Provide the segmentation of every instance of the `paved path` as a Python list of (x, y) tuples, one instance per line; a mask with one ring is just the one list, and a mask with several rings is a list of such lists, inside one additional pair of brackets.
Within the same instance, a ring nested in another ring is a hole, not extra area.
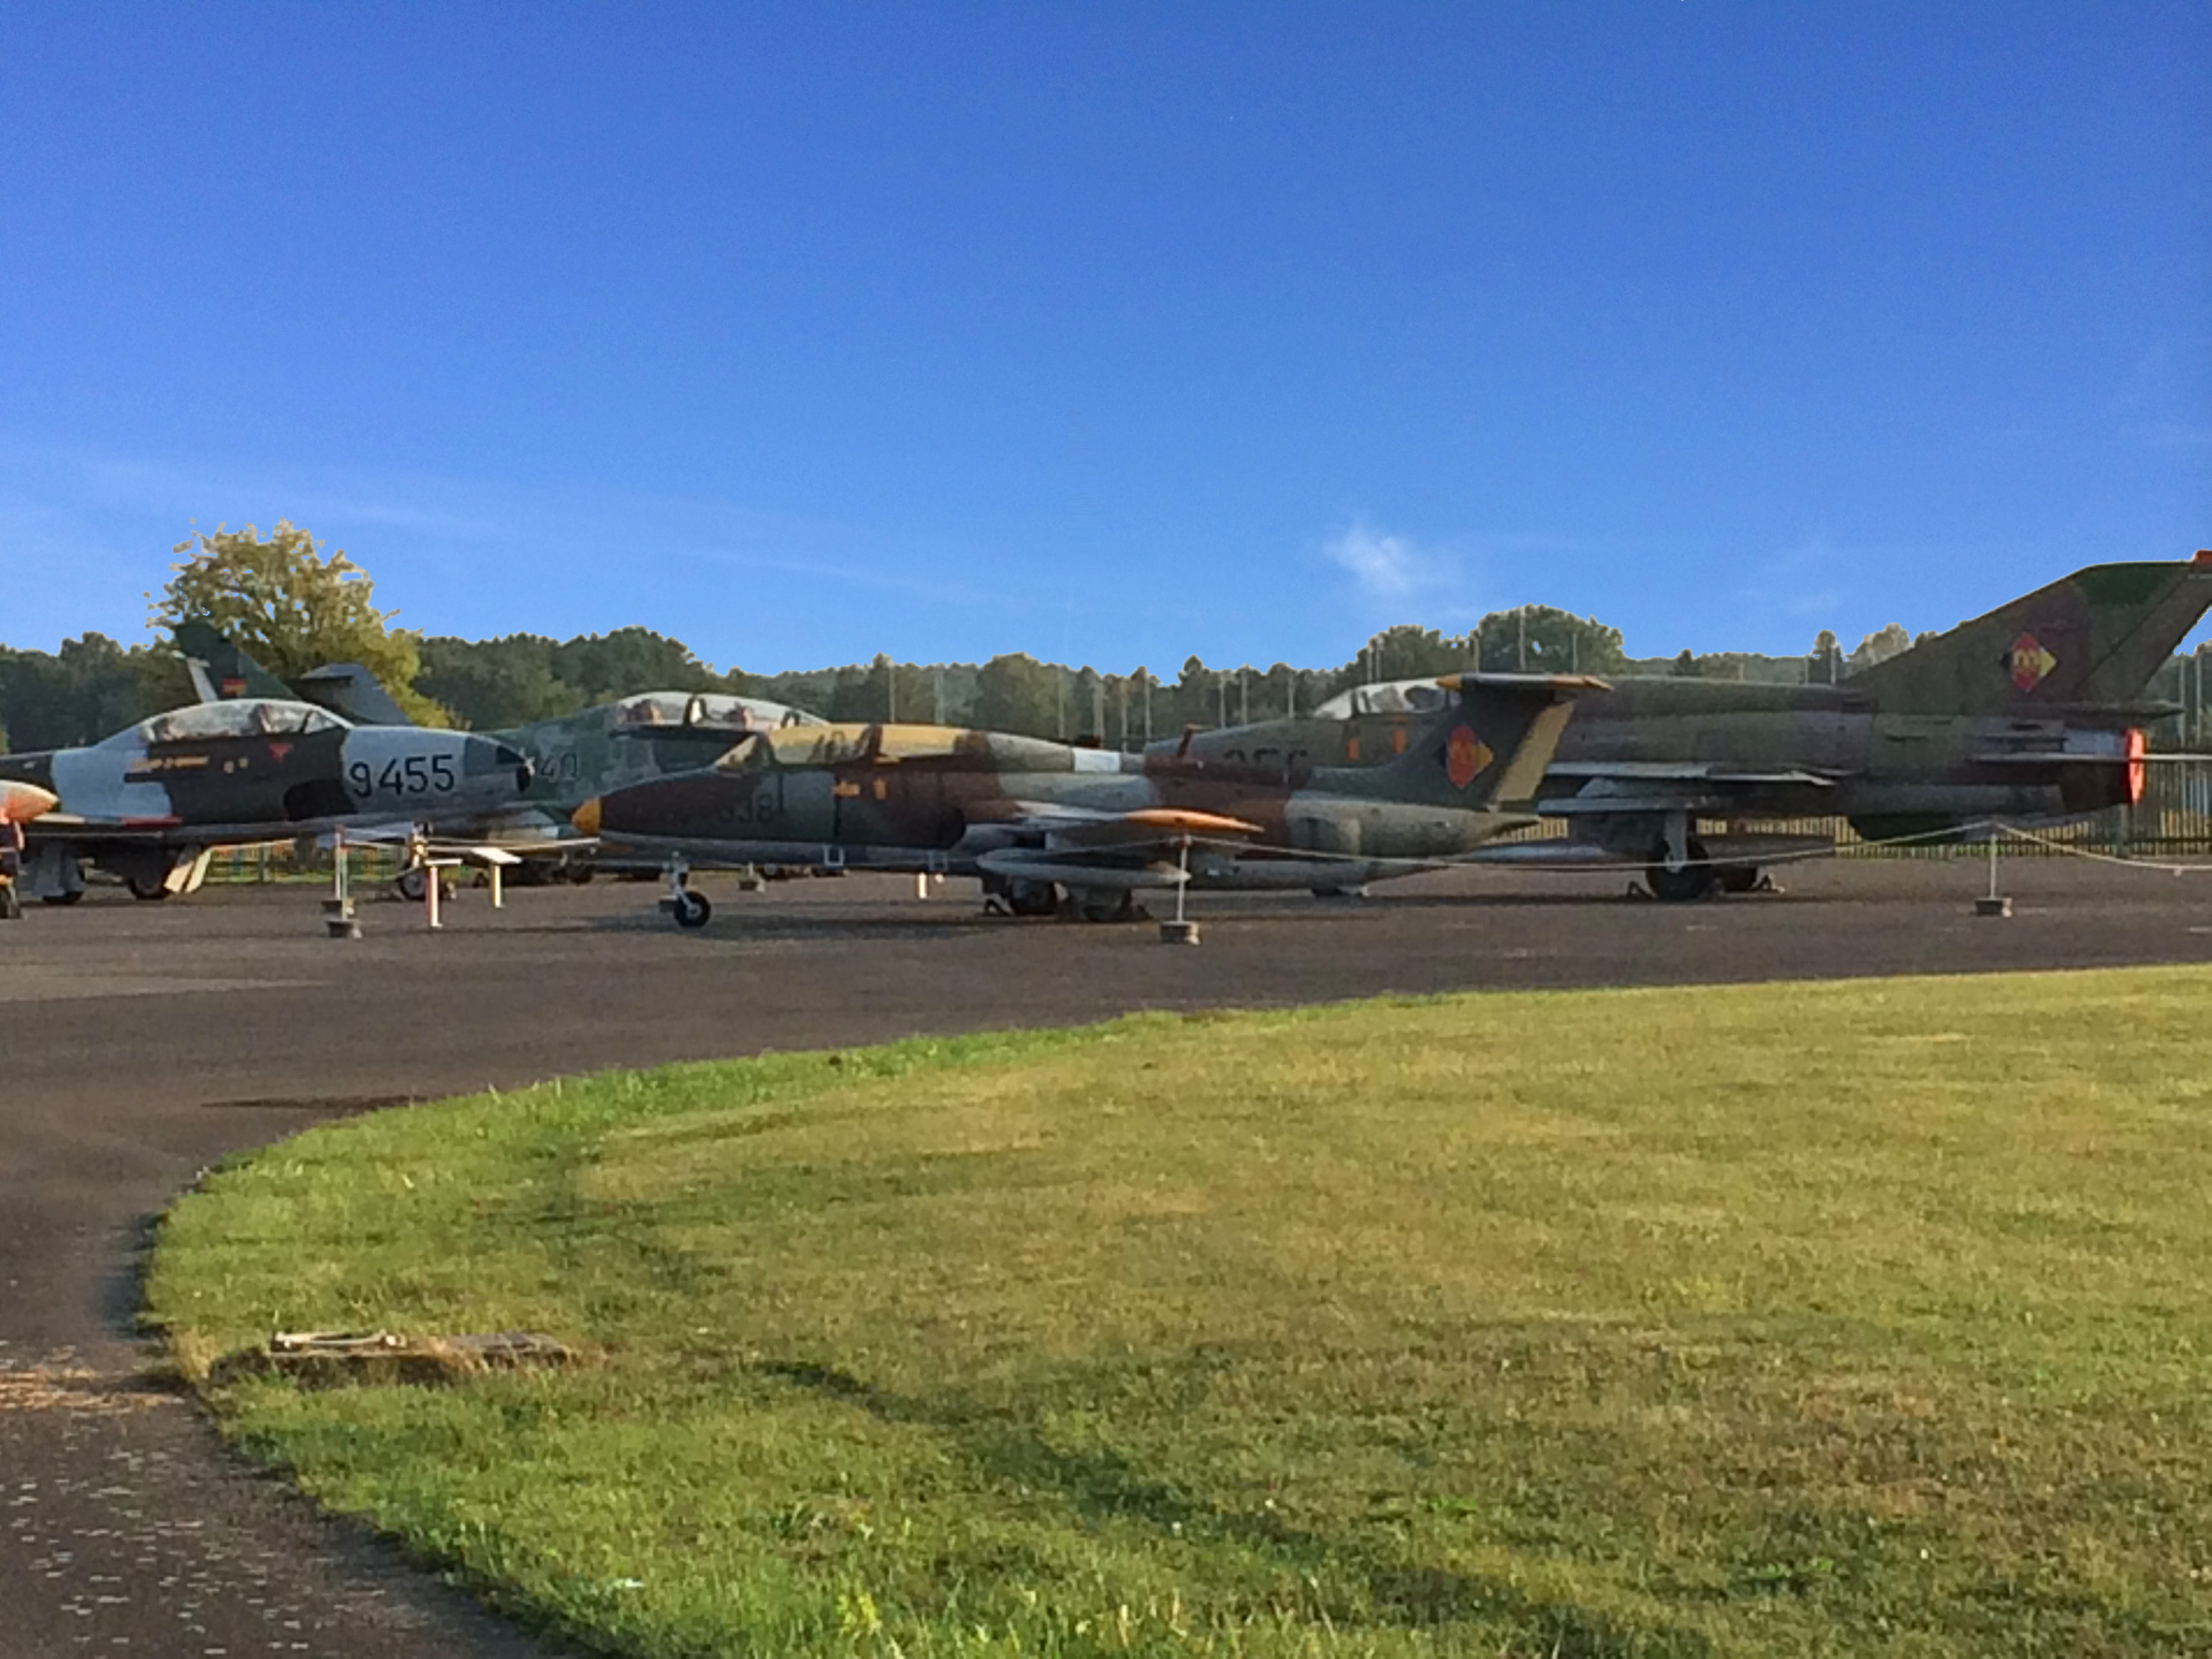
[(885, 877), (787, 884), (750, 897), (709, 882), (720, 902), (709, 932), (679, 935), (653, 913), (653, 889), (629, 884), (516, 892), (501, 915), (470, 893), (434, 937), (412, 909), (368, 904), (360, 943), (322, 939), (314, 892), (296, 888), (218, 891), (160, 908), (97, 890), (83, 904), (0, 926), (0, 1655), (517, 1655), (552, 1650), (494, 1620), (358, 1529), (324, 1519), (281, 1485), (228, 1459), (193, 1406), (144, 1379), (155, 1355), (133, 1333), (137, 1252), (145, 1223), (208, 1163), (330, 1116), (386, 1103), (605, 1067), (1011, 1025), (1091, 1020), (1129, 1009), (1273, 1004), (1459, 988), (1649, 983), (2212, 960), (2212, 882), (2025, 860), (2005, 866), (2020, 913), (2008, 922), (1972, 917), (1979, 866), (1948, 861), (1808, 866), (1789, 895), (1680, 907), (1621, 902), (1599, 880), (1458, 873), (1391, 885), (1363, 902), (1204, 899), (1205, 945), (1164, 948), (1150, 928), (985, 920), (963, 896), (916, 901), (909, 884)]

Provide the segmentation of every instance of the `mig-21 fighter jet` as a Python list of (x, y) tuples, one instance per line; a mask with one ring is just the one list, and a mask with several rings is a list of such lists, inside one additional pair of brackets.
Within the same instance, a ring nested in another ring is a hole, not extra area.
[[(2179, 711), (2143, 699), (2148, 683), (2212, 603), (2212, 552), (2191, 561), (2093, 565), (1834, 684), (1770, 684), (1670, 678), (1625, 678), (1580, 700), (1546, 775), (1534, 810), (1565, 821), (1567, 836), (1486, 849), (1475, 861), (1567, 870), (1641, 866), (1655, 896), (1676, 901), (1756, 886), (1762, 860), (1833, 851), (1832, 838), (1754, 832), (1746, 821), (1843, 817), (1865, 839), (1942, 836), (1979, 823), (2059, 819), (2138, 800), (2148, 762), (2142, 726)], [(1198, 733), (1189, 751), (1231, 762), (1285, 753), (1318, 765), (1367, 763), (1437, 695), (1432, 680), (1359, 686), (1323, 704), (1310, 716)]]
[(746, 739), (707, 771), (636, 785), (584, 804), (574, 817), (582, 834), (671, 861), (674, 919), (686, 927), (704, 925), (709, 903), (683, 884), (686, 866), (773, 863), (970, 874), (1016, 914), (1064, 913), (1100, 921), (1133, 915), (1133, 893), (1143, 889), (1346, 887), (1445, 863), (1532, 819), (1527, 810), (1577, 695), (1602, 684), (1583, 677), (1463, 675), (1437, 682), (1435, 708), (1397, 730), (1393, 749), (1379, 764), (1347, 766), (1174, 751), (1139, 757), (1021, 736), (931, 726), (840, 724), (787, 727)]
[(526, 757), (507, 744), (463, 732), (410, 726), (358, 727), (313, 704), (275, 698), (252, 698), (190, 706), (155, 715), (88, 747), (0, 756), (0, 781), (27, 785), (58, 797), (58, 807), (27, 825), (24, 890), (49, 902), (70, 903), (82, 895), (87, 861), (122, 878), (138, 898), (160, 899), (198, 887), (212, 847), (319, 834), (339, 827), (410, 822), (498, 805), (527, 787), (532, 772)]

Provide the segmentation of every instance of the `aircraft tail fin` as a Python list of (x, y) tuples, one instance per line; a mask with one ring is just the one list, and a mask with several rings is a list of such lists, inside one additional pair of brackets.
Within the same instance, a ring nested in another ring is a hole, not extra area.
[(1469, 674), (1448, 677), (1440, 682), (1449, 694), (1443, 708), (1410, 728), (1406, 750), (1375, 772), (1376, 793), (1465, 808), (1513, 807), (1533, 799), (1571, 712), (1572, 700), (1583, 691), (1604, 689), (1604, 681), (1580, 675)]
[(301, 678), (295, 684), (299, 695), (360, 726), (401, 726), (413, 723), (371, 672), (358, 663), (326, 664)]
[(1859, 672), (1847, 684), (1875, 695), (1885, 710), (1910, 714), (2033, 716), (2039, 711), (2094, 705), (2124, 706), (2140, 701), (2148, 683), (2212, 603), (2212, 552), (2201, 552), (2191, 562), (2139, 562), (2090, 566)]
[(173, 646), (185, 662), (199, 700), (204, 703), (253, 697), (310, 702), (360, 726), (411, 725), (409, 718), (370, 672), (358, 663), (330, 664), (312, 671), (289, 684), (268, 670), (215, 627), (202, 622), (187, 620), (173, 629)]
[(212, 626), (197, 620), (178, 623), (172, 632), (174, 647), (185, 664), (200, 702), (209, 702), (249, 698), (294, 699), (292, 690)]

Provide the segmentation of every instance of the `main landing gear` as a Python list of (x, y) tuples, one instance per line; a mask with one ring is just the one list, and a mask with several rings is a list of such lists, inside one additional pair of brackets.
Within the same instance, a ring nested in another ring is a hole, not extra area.
[(1715, 895), (1778, 891), (1770, 878), (1755, 864), (1746, 862), (1713, 863), (1703, 842), (1686, 832), (1686, 826), (1678, 822), (1651, 849), (1644, 876), (1652, 896), (1664, 902), (1695, 902)]
[(688, 887), (689, 867), (682, 858), (673, 858), (663, 867), (669, 890), (659, 904), (679, 929), (695, 931), (707, 927), (714, 908), (706, 896)]

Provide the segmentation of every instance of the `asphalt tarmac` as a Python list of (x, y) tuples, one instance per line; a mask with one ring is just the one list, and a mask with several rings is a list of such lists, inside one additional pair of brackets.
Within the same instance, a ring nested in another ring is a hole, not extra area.
[(963, 883), (921, 900), (908, 878), (793, 881), (749, 896), (709, 877), (716, 920), (704, 933), (678, 933), (655, 913), (653, 887), (629, 884), (516, 891), (496, 914), (481, 892), (465, 892), (434, 935), (416, 908), (365, 902), (360, 941), (326, 939), (313, 888), (215, 889), (180, 903), (143, 905), (112, 889), (0, 927), (0, 1654), (501, 1656), (556, 1650), (497, 1620), (359, 1528), (324, 1518), (281, 1483), (229, 1457), (193, 1404), (160, 1382), (157, 1353), (135, 1333), (138, 1253), (148, 1221), (208, 1164), (330, 1117), (394, 1102), (605, 1068), (1000, 1027), (1095, 1020), (1126, 1011), (1292, 1004), (1392, 992), (1714, 981), (2212, 961), (2212, 882), (2039, 858), (2006, 862), (2010, 920), (1974, 916), (1985, 872), (1975, 861), (1826, 862), (1789, 872), (1790, 892), (1677, 907), (1623, 900), (1620, 880), (1459, 872), (1391, 884), (1359, 901), (1200, 896), (1201, 946), (1164, 946), (1153, 928), (984, 918)]

